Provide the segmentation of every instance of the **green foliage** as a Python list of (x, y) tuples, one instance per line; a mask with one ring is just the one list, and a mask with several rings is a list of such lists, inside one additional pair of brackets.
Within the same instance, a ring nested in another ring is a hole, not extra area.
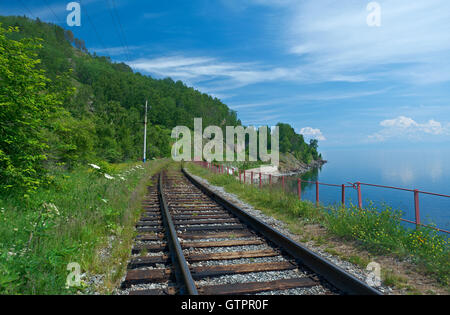
[(149, 139), (151, 139), (151, 144), (148, 150), (148, 154), (150, 158), (157, 158), (161, 156), (170, 156), (171, 152), (171, 143), (174, 141), (171, 137), (171, 131), (162, 127), (163, 126), (156, 125), (149, 128)]
[(193, 128), (193, 117), (203, 117), (205, 125), (240, 125), (236, 114), (218, 99), (210, 97), (171, 79), (158, 80), (133, 72), (128, 65), (112, 63), (109, 58), (88, 54), (82, 40), (74, 38), (73, 33), (54, 25), (31, 20), (26, 17), (0, 17), (0, 22), (8, 29), (0, 28), (0, 119), (0, 194), (6, 194), (14, 190), (30, 193), (43, 184), (47, 183), (46, 169), (53, 165), (64, 166), (70, 170), (91, 161), (103, 160), (113, 163), (142, 159), (143, 125), (143, 104), (147, 98), (151, 106), (149, 113), (148, 150), (150, 158), (170, 157), (170, 130), (177, 125), (184, 125)]
[(2, 83), (0, 87), (0, 186), (1, 192), (21, 189), (29, 193), (36, 189), (43, 181), (42, 177), (43, 173), (42, 161), (46, 159), (45, 151), (49, 147), (43, 135), (44, 128), (49, 127), (49, 119), (61, 104), (61, 94), (51, 92), (49, 87), (50, 81), (45, 75), (44, 70), (36, 69), (41, 60), (36, 59), (36, 52), (41, 46), (39, 41), (31, 39), (11, 40), (6, 36), (19, 31), (15, 28), (4, 29), (0, 26), (0, 79)]
[(94, 159), (94, 146), (96, 138), (93, 136), (95, 133), (95, 124), (90, 120), (85, 118), (77, 119), (73, 118), (67, 111), (62, 111), (59, 116), (52, 119), (51, 128), (45, 130), (44, 133), (45, 137), (48, 141), (47, 159), (50, 163), (64, 165), (68, 168), (71, 169), (81, 164), (85, 164)]
[(450, 244), (448, 238), (433, 229), (427, 228), (423, 228), (416, 230), (407, 229), (401, 223), (401, 213), (387, 206), (380, 210), (371, 204), (365, 209), (359, 209), (353, 205), (348, 208), (333, 209), (326, 212), (324, 221), (327, 228), (335, 234), (345, 238), (357, 240), (362, 243), (365, 247), (378, 254), (383, 254), (392, 253), (400, 257), (409, 257), (428, 272), (433, 275), (443, 284), (448, 285), (450, 278)]
[[(144, 101), (148, 99), (150, 107), (148, 115), (149, 127), (147, 133), (149, 158), (169, 157), (171, 152), (171, 130), (178, 125), (186, 126), (193, 130), (194, 117), (202, 117), (204, 126), (215, 125), (220, 127), (241, 125), (236, 113), (219, 100), (187, 86), (180, 81), (175, 82), (169, 78), (158, 80), (135, 72), (125, 63), (112, 63), (109, 57), (91, 55), (86, 49), (83, 41), (75, 38), (72, 32), (55, 25), (31, 20), (25, 17), (0, 17), (0, 23), (13, 29), (1, 29), (0, 73), (2, 82), (0, 100), (0, 194), (8, 193), (13, 188), (20, 192), (31, 192), (41, 185), (49, 182), (45, 175), (48, 168), (54, 165), (72, 169), (92, 161), (105, 160), (111, 163), (142, 160)], [(293, 152), (298, 159), (308, 162), (318, 158), (317, 143), (306, 144), (302, 136), (295, 133), (292, 127), (286, 124), (279, 124), (281, 137), (281, 152)]]
[(379, 211), (371, 204), (365, 209), (360, 209), (353, 205), (348, 208), (331, 209), (326, 215), (327, 223), (328, 227), (338, 235), (344, 237), (350, 237), (354, 239), (363, 240), (374, 250), (384, 252), (389, 251), (396, 246), (397, 240), (405, 233), (405, 229), (401, 224), (400, 218), (402, 214), (387, 207), (383, 211)]
[(365, 209), (359, 209), (353, 205), (346, 208), (329, 208), (317, 207), (309, 202), (299, 201), (296, 194), (286, 193), (280, 190), (267, 188), (262, 189), (252, 186), (239, 183), (236, 177), (213, 174), (207, 170), (196, 165), (190, 164), (188, 169), (195, 174), (206, 178), (211, 184), (224, 187), (227, 192), (234, 193), (241, 199), (264, 211), (267, 215), (271, 215), (288, 223), (291, 230), (298, 230), (302, 224), (309, 223), (319, 224), (326, 228), (332, 235), (341, 237), (345, 241), (349, 240), (358, 242), (363, 248), (376, 255), (393, 255), (401, 259), (407, 259), (415, 263), (423, 271), (429, 274), (442, 284), (448, 286), (450, 279), (450, 245), (448, 237), (430, 228), (409, 229), (400, 224), (401, 213), (387, 206), (382, 209), (376, 208), (371, 204)]
[[(126, 230), (132, 231), (141, 210), (140, 203), (144, 193), (138, 198), (130, 192), (139, 187), (145, 193), (147, 180), (164, 165), (166, 161), (158, 161), (146, 164), (145, 169), (139, 165), (101, 165), (112, 169), (119, 174), (113, 181), (94, 173), (90, 167), (80, 167), (70, 172), (55, 169), (55, 184), (48, 188), (42, 187), (25, 202), (22, 197), (16, 196), (0, 199), (0, 273), (0, 294), (74, 294), (78, 289), (66, 289), (67, 263), (76, 262), (80, 264), (83, 273), (93, 273), (111, 262), (98, 261), (98, 251), (107, 239), (113, 236), (122, 242), (127, 241), (122, 233)], [(122, 267), (116, 262), (112, 269), (118, 270)], [(127, 256), (119, 262), (125, 267)], [(122, 249), (129, 255), (129, 247)], [(126, 235), (132, 241), (132, 233)]]
[(279, 123), (277, 125), (280, 130), (280, 152), (285, 153), (289, 152), (294, 154), (295, 157), (301, 161), (307, 164), (311, 163), (313, 160), (317, 160), (322, 159), (318, 152), (318, 140), (312, 139), (309, 145), (304, 141), (303, 135), (297, 134), (293, 128), (289, 124)]

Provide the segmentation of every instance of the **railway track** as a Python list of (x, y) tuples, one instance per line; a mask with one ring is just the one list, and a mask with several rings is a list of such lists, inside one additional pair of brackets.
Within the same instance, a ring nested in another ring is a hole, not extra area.
[(133, 257), (129, 264), (127, 275), (121, 286), (125, 293), (133, 295), (164, 295), (181, 294), (198, 295), (277, 294), (356, 294), (372, 295), (380, 293), (354, 277), (279, 233), (264, 223), (254, 218), (206, 188), (185, 172), (168, 171), (158, 175), (158, 185), (150, 186), (144, 204), (145, 212), (137, 225), (138, 235), (132, 251)]

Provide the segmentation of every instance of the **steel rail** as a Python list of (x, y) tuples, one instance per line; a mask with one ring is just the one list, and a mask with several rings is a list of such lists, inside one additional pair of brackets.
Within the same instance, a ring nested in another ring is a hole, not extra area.
[(264, 222), (250, 215), (239, 207), (231, 202), (218, 195), (194, 178), (183, 167), (182, 172), (192, 183), (207, 195), (226, 209), (232, 213), (249, 226), (285, 251), (314, 272), (323, 277), (323, 278), (345, 294), (354, 295), (382, 295), (381, 292), (369, 286), (365, 283), (342, 269), (286, 236), (282, 234)]
[(164, 195), (163, 180), (162, 174), (160, 174), (158, 183), (159, 187), (158, 192), (161, 202), (161, 206), (163, 223), (165, 227), (172, 261), (175, 267), (175, 272), (178, 283), (184, 286), (183, 290), (187, 291), (180, 294), (199, 295), (188, 265), (184, 256), (182, 248), (177, 235), (176, 229), (169, 211), (168, 205), (166, 199)]

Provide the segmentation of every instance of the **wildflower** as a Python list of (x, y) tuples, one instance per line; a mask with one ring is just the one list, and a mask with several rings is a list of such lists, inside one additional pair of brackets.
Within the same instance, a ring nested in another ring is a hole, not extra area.
[(12, 229), (16, 232), (18, 232), (18, 228), (16, 228)]
[(101, 169), (100, 167), (94, 164), (89, 164), (91, 167), (98, 170)]
[(44, 207), (48, 210), (48, 212), (52, 213), (52, 212), (57, 215), (58, 215), (59, 217), (60, 213), (58, 209), (53, 203), (49, 203), (49, 204), (44, 203)]
[(100, 199), (105, 203), (108, 203), (108, 200), (104, 199)]
[(110, 180), (113, 180), (115, 178), (105, 173), (104, 175), (105, 177), (106, 178)]

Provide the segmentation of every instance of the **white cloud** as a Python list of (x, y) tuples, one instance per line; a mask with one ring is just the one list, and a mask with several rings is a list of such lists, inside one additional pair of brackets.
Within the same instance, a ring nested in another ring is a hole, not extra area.
[(426, 84), (450, 81), (450, 32), (450, 0), (378, 0), (381, 6), (381, 27), (371, 27), (367, 25), (367, 18), (370, 13), (366, 8), (369, 1), (353, 0), (332, 0), (310, 1), (286, 0), (221, 0), (226, 6), (240, 12), (248, 10), (253, 6), (268, 6), (272, 12), (272, 21), (265, 21), (277, 29), (279, 39), (273, 43), (278, 46), (282, 41), (288, 53), (299, 56), (299, 63), (283, 70), (291, 70), (281, 77), (287, 80), (302, 82), (359, 82), (388, 79), (417, 84)]
[(127, 51), (131, 52), (140, 50), (144, 48), (143, 46), (127, 46), (127, 49), (123, 46), (118, 46), (114, 47), (107, 47), (103, 48), (95, 47), (89, 49), (93, 51), (98, 54), (105, 54), (109, 56), (123, 56), (127, 54)]
[(320, 141), (325, 141), (326, 139), (324, 135), (322, 133), (320, 129), (315, 129), (311, 127), (305, 127), (300, 130), (300, 134), (301, 134), (306, 137), (313, 139), (316, 139)]
[(399, 117), (392, 119), (381, 121), (380, 126), (384, 128), (376, 133), (369, 136), (369, 140), (380, 142), (393, 138), (397, 138), (413, 140), (420, 140), (424, 138), (424, 136), (445, 136), (450, 134), (449, 124), (445, 126), (441, 123), (432, 119), (423, 123), (419, 123), (411, 118), (403, 116), (399, 116)]
[(385, 89), (381, 90), (366, 91), (356, 92), (335, 92), (329, 93), (321, 91), (316, 93), (312, 93), (296, 95), (292, 97), (278, 98), (267, 100), (251, 103), (230, 104), (230, 108), (237, 110), (258, 108), (270, 106), (279, 106), (283, 104), (290, 104), (298, 102), (313, 101), (321, 102), (324, 101), (329, 101), (349, 99), (360, 98), (368, 96), (372, 96), (386, 93), (390, 89)]
[(209, 57), (195, 57), (172, 56), (150, 59), (140, 59), (130, 62), (129, 65), (138, 71), (142, 71), (164, 77), (171, 77), (177, 80), (187, 80), (194, 83), (211, 80), (224, 80), (229, 84), (230, 88), (234, 88), (251, 84), (283, 79), (287, 79), (291, 78), (295, 75), (295, 71), (292, 71), (286, 68), (269, 68), (253, 63), (247, 63), (225, 62)]
[(450, 80), (450, 62), (448, 57), (450, 52), (450, 2), (446, 0), (423, 0), (419, 1), (401, 0), (380, 0), (382, 23), (381, 27), (369, 27), (365, 21), (369, 12), (365, 9), (368, 2), (352, 0), (344, 0), (337, 2), (333, 0), (302, 1), (292, 6), (288, 31), (284, 33), (290, 53), (299, 55), (306, 64), (304, 70), (312, 76), (322, 80), (335, 76), (359, 76), (361, 80), (370, 80), (391, 77), (417, 83), (445, 82)]

